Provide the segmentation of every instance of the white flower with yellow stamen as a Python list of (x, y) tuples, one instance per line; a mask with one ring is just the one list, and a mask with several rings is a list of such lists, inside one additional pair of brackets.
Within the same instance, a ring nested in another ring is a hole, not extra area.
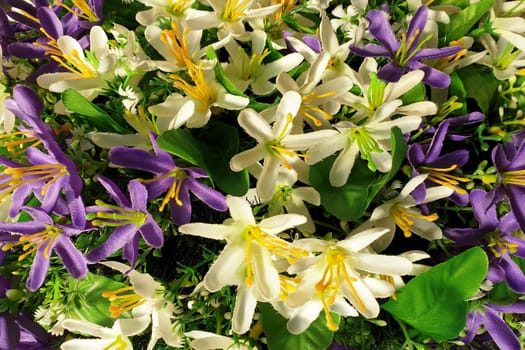
[(335, 130), (322, 130), (301, 134), (291, 134), (293, 123), (302, 103), (302, 97), (296, 92), (290, 91), (284, 94), (276, 110), (276, 119), (272, 127), (259, 113), (251, 109), (244, 110), (239, 114), (238, 121), (240, 125), (249, 135), (257, 140), (257, 145), (234, 156), (230, 161), (231, 170), (239, 171), (252, 165), (263, 159), (263, 167), (256, 186), (258, 196), (264, 201), (270, 199), (274, 192), (278, 172), (282, 164), (286, 168), (296, 170), (301, 181), (308, 183), (308, 166), (300, 158), (306, 156), (296, 151), (307, 149), (320, 142), (337, 134)]
[(227, 244), (204, 278), (203, 285), (209, 292), (216, 292), (225, 286), (232, 285), (238, 286), (236, 300), (232, 318), (232, 330), (236, 333), (242, 334), (248, 331), (254, 314), (257, 301), (272, 301), (278, 299), (280, 292), (280, 282), (279, 273), (275, 263), (276, 258), (286, 259), (291, 265), (299, 258), (308, 254), (304, 249), (290, 247), (290, 243), (278, 237), (279, 233), (305, 223), (306, 219), (303, 215), (287, 214), (273, 216), (257, 223), (254, 217), (249, 203), (243, 198), (228, 196), (226, 200), (228, 205), (231, 217), (222, 224), (192, 223), (180, 226), (178, 230), (182, 233), (218, 240), (226, 240)]
[[(412, 192), (427, 179), (428, 174), (423, 174), (415, 177), (408, 182), (401, 191), (398, 196), (386, 202), (375, 208), (369, 219), (360, 226), (361, 229), (373, 227), (384, 227), (389, 229), (388, 233), (384, 235), (372, 245), (375, 251), (379, 252), (388, 247), (395, 235), (396, 227), (401, 229), (405, 237), (410, 237), (413, 233), (428, 240), (434, 240), (442, 238), (442, 230), (435, 222), (438, 218), (437, 214), (424, 215), (416, 206), (418, 205), (411, 195)], [(443, 186), (426, 187), (426, 195), (421, 204), (429, 203), (441, 199), (449, 197), (454, 191), (452, 188)]]
[(66, 35), (61, 37), (57, 40), (57, 45), (61, 52), (61, 56), (54, 55), (50, 56), (69, 72), (62, 72), (42, 74), (37, 78), (37, 82), (40, 86), (53, 92), (62, 92), (69, 88), (73, 88), (80, 92), (83, 96), (89, 99), (96, 97), (101, 90), (107, 87), (106, 80), (110, 80), (114, 78), (115, 57), (109, 53), (108, 38), (102, 27), (94, 26), (90, 32), (90, 53), (86, 56), (80, 44), (76, 39)]
[(158, 17), (171, 17), (173, 20), (182, 21), (186, 18), (203, 12), (192, 8), (192, 6), (195, 2), (195, 0), (136, 0), (146, 5), (151, 7), (150, 9), (137, 12), (136, 17), (137, 22), (143, 25), (152, 25)]
[(106, 350), (110, 349), (129, 350), (133, 350), (133, 346), (128, 337), (140, 334), (148, 327), (149, 319), (146, 315), (138, 318), (128, 319), (122, 319), (116, 320), (112, 328), (103, 327), (85, 320), (66, 319), (61, 322), (62, 326), (71, 332), (80, 333), (84, 335), (93, 336), (97, 338), (70, 339), (64, 342), (59, 348), (63, 350)]
[(282, 72), (287, 72), (298, 66), (303, 61), (303, 57), (298, 53), (292, 53), (267, 63), (262, 63), (270, 53), (269, 49), (265, 48), (267, 37), (266, 33), (260, 30), (255, 30), (249, 34), (251, 41), (251, 55), (249, 56), (242, 47), (234, 40), (230, 40), (225, 46), (229, 56), (229, 62), (224, 69), (225, 73), (233, 84), (241, 91), (245, 91), (249, 86), (254, 94), (259, 95), (265, 95), (269, 94), (275, 89), (275, 85), (272, 81), (275, 76)]
[(246, 33), (244, 21), (264, 17), (273, 13), (282, 7), (280, 4), (261, 7), (258, 1), (250, 0), (208, 0), (209, 5), (213, 8), (213, 12), (209, 12), (194, 15), (186, 19), (186, 23), (190, 29), (195, 30), (213, 28), (219, 28), (230, 34), (238, 36)]
[(330, 60), (330, 55), (325, 52), (320, 54), (312, 64), (309, 70), (302, 75), (297, 81), (293, 80), (288, 74), (283, 72), (277, 77), (276, 84), (279, 91), (283, 94), (289, 91), (296, 91), (302, 96), (302, 103), (297, 116), (294, 121), (296, 128), (302, 131), (304, 121), (312, 127), (317, 128), (329, 128), (332, 116), (338, 112), (340, 108), (339, 98), (348, 92), (353, 83), (350, 77), (346, 76), (342, 76), (321, 82), (322, 76)]
[(525, 52), (521, 51), (513, 46), (513, 45), (503, 38), (500, 38), (497, 42), (488, 34), (484, 34), (478, 39), (486, 49), (488, 54), (481, 58), (477, 63), (490, 67), (498, 80), (506, 80), (517, 75), (525, 75)]
[(131, 285), (117, 290), (104, 292), (102, 296), (108, 299), (111, 303), (110, 310), (112, 318), (118, 317), (123, 313), (130, 311), (135, 319), (139, 319), (143, 317), (147, 317), (152, 326), (150, 343), (148, 343), (147, 350), (152, 350), (158, 340), (162, 338), (167, 345), (175, 347), (182, 347), (182, 337), (177, 326), (172, 324), (172, 319), (177, 310), (174, 304), (169, 300), (164, 298), (163, 288), (161, 284), (153, 279), (149, 274), (137, 272), (136, 270), (130, 270), (130, 266), (114, 261), (108, 261), (100, 263), (128, 275)]
[(366, 318), (373, 318), (379, 315), (379, 305), (375, 297), (388, 297), (395, 292), (394, 286), (385, 280), (368, 276), (373, 273), (388, 276), (399, 276), (411, 274), (413, 270), (411, 261), (403, 257), (374, 254), (368, 249), (369, 245), (386, 233), (388, 229), (374, 228), (352, 234), (344, 240), (337, 242), (331, 242), (318, 239), (305, 239), (294, 242), (295, 247), (305, 249), (312, 252), (320, 252), (321, 254), (304, 258), (300, 260), (289, 268), (287, 272), (298, 275), (301, 279), (296, 291), (289, 294), (285, 301), (288, 307), (298, 309), (290, 315), (287, 327), (290, 332), (295, 334), (302, 333), (317, 317), (320, 311), (324, 310), (327, 326), (331, 331), (336, 331), (338, 327), (330, 315), (330, 311), (336, 312), (346, 316), (358, 316), (357, 312)]

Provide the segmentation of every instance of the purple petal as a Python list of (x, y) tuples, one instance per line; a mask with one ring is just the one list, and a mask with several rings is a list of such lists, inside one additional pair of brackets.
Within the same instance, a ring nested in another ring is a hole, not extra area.
[(515, 185), (507, 185), (507, 192), (509, 203), (512, 209), (514, 215), (520, 226), (522, 230), (525, 230), (525, 205), (523, 205), (524, 201), (525, 193), (523, 187)]
[(98, 181), (105, 189), (110, 195), (117, 204), (122, 207), (132, 207), (131, 203), (125, 195), (115, 183), (110, 179), (106, 177), (101, 175), (97, 175), (96, 178)]
[(483, 319), (483, 323), (491, 336), (500, 349), (521, 349), (520, 341), (514, 333), (509, 327), (506, 323), (496, 312), (489, 308), (485, 307), (484, 309), (485, 315)]
[(488, 231), (495, 229), (498, 225), (499, 221), (497, 215), (496, 208), (495, 204), (487, 207), (487, 193), (482, 190), (473, 190), (470, 194), (470, 198), (472, 205), (473, 213), (479, 224), (479, 228)]
[(462, 47), (458, 46), (450, 46), (452, 47), (436, 48), (430, 48), (422, 49), (416, 53), (412, 59), (418, 61), (424, 59), (434, 59), (453, 56), (463, 49)]
[(29, 290), (33, 292), (39, 289), (43, 283), (45, 279), (47, 272), (49, 268), (50, 260), (44, 256), (44, 252), (45, 246), (43, 246), (37, 250), (32, 266), (30, 270), (26, 286)]
[(179, 200), (183, 203), (180, 207), (174, 200), (170, 200), (170, 207), (171, 217), (175, 224), (178, 226), (186, 224), (190, 222), (192, 209), (191, 202), (189, 194), (188, 184), (187, 183), (189, 179), (185, 180), (179, 193)]
[[(45, 48), (35, 45), (31, 42), (32, 43), (26, 42), (15, 42), (8, 45), (7, 52), (9, 55), (18, 57), (23, 58), (31, 59), (42, 58), (45, 56)], [(17, 115), (19, 114), (13, 111), (11, 111)]]
[(109, 158), (112, 163), (119, 166), (134, 169), (140, 170), (151, 173), (160, 174), (166, 173), (170, 171), (174, 168), (173, 162), (170, 163), (162, 162), (156, 157), (149, 152), (144, 150), (124, 147), (113, 147), (109, 153)]
[(131, 241), (126, 244), (123, 249), (123, 257), (129, 261), (130, 263), (130, 267), (134, 269), (137, 260), (138, 254), (138, 245), (139, 235), (134, 235)]
[(19, 222), (15, 223), (5, 222), (0, 222), (0, 231), (19, 233), (25, 235), (29, 235), (45, 230), (46, 226), (42, 223), (37, 222), (33, 221), (31, 222)]
[(460, 339), (462, 341), (468, 344), (474, 339), (481, 324), (482, 320), (482, 316), (479, 312), (475, 311), (467, 314), (466, 330), (465, 331), (466, 335)]
[(50, 36), (56, 39), (64, 35), (63, 28), (59, 18), (57, 16), (49, 7), (41, 7), (37, 9), (37, 16), (42, 26)]
[(377, 74), (378, 78), (384, 81), (389, 82), (395, 82), (399, 81), (402, 76), (407, 72), (406, 68), (398, 66), (395, 62), (389, 62), (381, 68), (378, 72)]
[(438, 157), (431, 163), (428, 164), (437, 168), (447, 168), (454, 164), (460, 167), (464, 165), (468, 162), (469, 158), (469, 152), (466, 150), (460, 149), (462, 150), (456, 150), (444, 155)]
[(426, 162), (431, 163), (438, 157), (441, 151), (443, 146), (443, 142), (448, 132), (449, 122), (446, 120), (439, 125), (433, 137), (429, 147), (426, 153), (427, 157)]
[(12, 39), (14, 36), (15, 32), (8, 18), (4, 9), (0, 8), (0, 37), (3, 38), (8, 39)]
[(498, 283), (503, 281), (505, 278), (505, 273), (504, 269), (493, 260), (491, 260), (489, 266), (488, 272), (486, 278), (490, 281), (494, 283)]
[(427, 84), (432, 87), (439, 88), (446, 88), (450, 85), (451, 79), (449, 75), (441, 71), (429, 66), (416, 61), (413, 59), (405, 65), (411, 70), (418, 70), (416, 69), (422, 70), (425, 74), (423, 81)]
[(33, 190), (29, 184), (23, 185), (13, 192), (13, 194), (11, 197), (11, 205), (9, 213), (9, 217), (13, 218), (17, 216), (21, 209), (25, 204), (27, 197), (31, 194)]
[(505, 270), (505, 276), (507, 284), (511, 290), (517, 293), (521, 294), (525, 294), (525, 276), (520, 267), (506, 254), (501, 257), (500, 266)]
[(40, 118), (42, 112), (44, 108), (44, 104), (36, 92), (30, 88), (26, 86), (18, 84), (14, 87), (13, 92), (13, 98), (16, 102), (22, 111), (23, 111), (33, 118)]
[(0, 315), (0, 342), (2, 345), (2, 349), (11, 350), (17, 350), (20, 338), (20, 331), (19, 327), (14, 318), (9, 312), (2, 312)]
[(411, 38), (415, 38), (415, 43), (420, 42), (419, 37), (422, 33), (427, 21), (428, 15), (428, 8), (425, 6), (420, 6), (416, 12), (410, 22), (406, 33), (407, 41), (411, 39)]
[(391, 53), (397, 51), (399, 47), (399, 43), (395, 36), (387, 19), (384, 12), (379, 10), (371, 10), (366, 14), (366, 18), (369, 22), (369, 26), (368, 28), (371, 34), (387, 48)]
[(85, 277), (88, 271), (86, 261), (84, 257), (76, 248), (70, 240), (70, 239), (63, 235), (57, 239), (55, 249), (56, 253), (60, 256), (63, 264), (72, 277), (76, 279), (81, 279)]
[(218, 211), (226, 211), (228, 208), (225, 196), (221, 193), (197, 181), (192, 179), (188, 179), (189, 183), (189, 187), (193, 194), (195, 194), (199, 199), (210, 207)]
[(164, 240), (164, 236), (162, 230), (152, 217), (153, 216), (149, 215), (145, 223), (138, 229), (144, 239), (148, 245), (155, 248), (159, 248), (163, 246)]
[(321, 43), (317, 37), (312, 35), (305, 35), (303, 38), (303, 42), (316, 53), (320, 53), (322, 52)]
[(67, 202), (67, 204), (73, 225), (77, 228), (84, 229), (86, 224), (86, 213), (84, 203), (80, 196), (75, 196), (71, 187), (67, 186), (64, 190), (64, 192)]
[(480, 122), (486, 117), (481, 113), (476, 111), (477, 112), (472, 112), (465, 115), (449, 119), (447, 120), (450, 122), (450, 126), (459, 126), (468, 125)]
[(351, 53), (362, 57), (392, 57), (392, 55), (391, 51), (390, 51), (384, 47), (376, 44), (367, 44), (366, 46), (360, 47), (353, 45), (350, 46), (350, 49)]
[(86, 260), (90, 263), (95, 263), (105, 259), (112, 254), (129, 242), (137, 232), (137, 228), (135, 224), (128, 224), (117, 228), (113, 231), (107, 240), (102, 244), (90, 252), (86, 256)]
[(525, 313), (525, 301), (521, 300), (517, 300), (514, 304), (508, 305), (501, 305), (487, 304), (494, 310), (499, 312), (510, 313), (514, 313), (521, 314)]
[(128, 183), (128, 191), (130, 196), (131, 202), (131, 207), (139, 211), (143, 212), (147, 212), (146, 205), (147, 203), (148, 193), (145, 186), (138, 181), (133, 180)]

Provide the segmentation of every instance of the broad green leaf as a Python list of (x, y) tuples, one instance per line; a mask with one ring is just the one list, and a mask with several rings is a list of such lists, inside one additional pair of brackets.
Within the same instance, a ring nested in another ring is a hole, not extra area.
[(451, 41), (457, 40), (467, 34), (475, 24), (479, 21), (481, 17), (491, 9), (494, 3), (494, 0), (481, 0), (478, 2), (473, 4), (459, 12), (450, 16), (450, 21), (448, 25), (446, 25), (446, 33), (444, 39), (446, 45)]
[[(268, 342), (268, 346), (269, 350), (299, 349), (302, 350), (320, 350), (325, 349), (331, 344), (333, 337), (333, 333), (327, 328), (325, 319), (322, 313), (310, 326), (306, 331), (298, 335), (294, 335), (288, 332), (286, 327), (287, 321), (284, 317), (277, 313), (270, 304), (262, 303), (258, 305), (261, 312), (262, 323), (265, 336)], [(338, 325), (340, 321), (340, 315), (332, 313), (333, 320)]]
[(329, 173), (336, 156), (330, 157), (314, 165), (310, 169), (310, 181), (312, 186), (320, 193), (322, 206), (329, 212), (341, 220), (354, 221), (359, 220), (375, 196), (397, 172), (406, 155), (406, 145), (403, 140), (403, 137), (399, 128), (395, 127), (391, 131), (392, 145), (392, 153), (393, 163), (391, 171), (387, 174), (376, 173), (369, 170), (366, 161), (361, 159), (357, 159), (352, 170), (352, 172), (346, 184), (341, 187), (335, 187), (330, 185), (329, 178)]
[(237, 128), (224, 123), (216, 122), (210, 122), (202, 131), (200, 139), (199, 139), (205, 148), (203, 155), (205, 163), (205, 168), (214, 182), (220, 189), (228, 194), (239, 196), (245, 195), (249, 188), (249, 176), (247, 170), (236, 172), (232, 171), (229, 164), (230, 160), (235, 154), (239, 153), (239, 136)]
[(413, 103), (425, 100), (426, 98), (426, 89), (424, 84), (423, 83), (419, 83), (416, 85), (411, 89), (399, 98), (403, 101), (403, 105), (407, 105)]
[(468, 97), (475, 99), (484, 114), (488, 115), (491, 102), (497, 90), (499, 82), (493, 75), (490, 68), (479, 65), (472, 65), (458, 70), (458, 74), (462, 82)]
[(69, 277), (69, 283), (73, 292), (68, 295), (68, 305), (71, 312), (76, 313), (78, 317), (105, 327), (110, 327), (114, 324), (114, 319), (110, 317), (109, 307), (110, 303), (107, 298), (102, 297), (102, 292), (117, 290), (125, 285), (115, 281), (104, 276), (90, 273), (86, 277), (80, 281)]
[(467, 300), (478, 290), (481, 283), (485, 278), (488, 270), (488, 259), (481, 247), (474, 247), (458, 255), (443, 263), (437, 265), (413, 279), (396, 292), (396, 300), (391, 299), (381, 306), (396, 318), (411, 326), (425, 336), (431, 337), (437, 341), (444, 341), (457, 337), (466, 324)]
[(200, 142), (196, 139), (194, 137), (188, 129), (176, 129), (172, 130), (168, 130), (158, 137), (157, 142), (160, 148), (183, 159), (188, 162), (194, 165), (205, 168), (205, 162), (203, 154), (204, 148)]
[(451, 76), (451, 84), (449, 88), (449, 92), (450, 96), (455, 96), (459, 99), (456, 100), (464, 105), (460, 109), (455, 111), (458, 115), (463, 115), (467, 113), (467, 105), (466, 100), (467, 96), (467, 92), (461, 79), (456, 71), (453, 71), (450, 76)]
[(121, 126), (112, 117), (99, 107), (92, 103), (84, 97), (77, 91), (73, 89), (66, 89), (61, 95), (62, 100), (66, 108), (70, 111), (79, 115), (82, 120), (88, 124), (94, 127), (99, 131), (108, 132), (115, 132), (121, 134), (129, 134), (130, 132)]

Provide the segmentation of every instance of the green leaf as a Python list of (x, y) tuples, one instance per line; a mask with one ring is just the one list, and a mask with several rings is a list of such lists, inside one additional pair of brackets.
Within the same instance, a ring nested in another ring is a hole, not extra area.
[(458, 98), (457, 101), (463, 104), (461, 108), (454, 113), (458, 115), (463, 115), (467, 113), (467, 105), (466, 101), (467, 95), (467, 91), (466, 91), (463, 83), (456, 70), (451, 73), (451, 84), (449, 88), (449, 96), (455, 96)]
[(115, 121), (112, 117), (99, 107), (89, 101), (77, 91), (73, 89), (66, 89), (61, 95), (62, 100), (66, 108), (70, 111), (79, 115), (80, 118), (86, 123), (103, 132), (115, 132), (121, 134), (129, 134), (130, 132)]
[(468, 0), (437, 0), (432, 2), (432, 6), (441, 6), (450, 5), (461, 8), (464, 8), (470, 5), (470, 1)]
[(510, 305), (516, 302), (520, 295), (516, 293), (509, 289), (505, 281), (498, 283), (494, 284), (492, 289), (489, 291), (488, 296), (490, 302), (499, 305)]
[(446, 34), (444, 39), (445, 43), (459, 39), (468, 33), (475, 24), (480, 20), (482, 16), (490, 10), (494, 4), (494, 0), (480, 0), (479, 2), (475, 3), (459, 12), (450, 16), (449, 15), (450, 21), (446, 28)]
[(468, 97), (475, 99), (484, 114), (487, 115), (490, 111), (490, 104), (497, 90), (499, 82), (494, 76), (490, 68), (479, 65), (471, 65), (469, 66), (458, 70), (458, 74), (462, 82)]
[(352, 172), (346, 184), (341, 187), (330, 186), (329, 177), (330, 170), (336, 157), (332, 156), (314, 165), (310, 169), (310, 179), (311, 185), (321, 194), (321, 205), (329, 212), (342, 220), (351, 221), (355, 221), (359, 220), (373, 199), (386, 184), (398, 171), (406, 155), (406, 151), (407, 147), (403, 140), (403, 136), (400, 129), (396, 127), (391, 130), (392, 148), (392, 156), (393, 162), (391, 171), (387, 174), (379, 175), (369, 170), (366, 161), (361, 159), (357, 159), (352, 170)]
[(413, 103), (421, 101), (424, 101), (426, 97), (426, 89), (424, 84), (423, 83), (419, 83), (416, 85), (411, 89), (399, 98), (403, 101), (403, 105), (407, 105)]
[[(325, 349), (331, 344), (333, 337), (333, 333), (327, 328), (325, 319), (322, 314), (314, 321), (306, 331), (298, 335), (294, 335), (288, 332), (286, 326), (287, 320), (275, 311), (271, 305), (266, 303), (260, 303), (259, 308), (261, 312), (262, 323), (265, 336), (268, 342), (268, 346), (269, 350), (297, 349), (306, 350), (320, 350)], [(340, 315), (332, 313), (333, 321), (339, 324), (340, 320)]]
[(226, 75), (217, 56), (216, 52), (214, 51), (213, 47), (209, 46), (206, 51), (206, 55), (208, 59), (212, 60), (216, 60), (217, 62), (214, 67), (214, 71), (216, 78), (222, 85), (226, 89), (228, 93), (240, 96), (247, 97), (244, 93), (237, 89), (235, 86)]
[(179, 157), (188, 162), (194, 165), (205, 168), (205, 162), (203, 154), (203, 147), (197, 139), (196, 140), (188, 129), (176, 129), (172, 130), (168, 130), (158, 137), (157, 142), (159, 147), (164, 150)]
[(123, 287), (123, 283), (117, 282), (104, 276), (89, 273), (83, 280), (77, 280), (69, 277), (69, 282), (72, 291), (68, 296), (68, 304), (70, 311), (77, 315), (78, 317), (105, 327), (112, 327), (114, 320), (110, 315), (109, 309), (110, 303), (107, 298), (102, 297), (102, 292), (116, 290)]
[(423, 335), (431, 337), (437, 341), (445, 341), (457, 337), (466, 324), (467, 305), (466, 299), (470, 298), (478, 289), (481, 283), (485, 279), (488, 269), (488, 259), (482, 248), (474, 247), (462, 253), (443, 263), (437, 265), (426, 272), (416, 277), (396, 292), (396, 300), (391, 299), (381, 306), (396, 318), (413, 327)]
[(205, 164), (205, 168), (216, 185), (223, 191), (231, 195), (240, 196), (245, 195), (249, 188), (249, 177), (247, 169), (237, 172), (232, 171), (230, 167), (230, 159), (239, 152), (239, 138), (238, 129), (233, 126), (224, 123), (216, 122), (210, 122), (202, 131), (200, 140), (205, 148), (203, 155)]

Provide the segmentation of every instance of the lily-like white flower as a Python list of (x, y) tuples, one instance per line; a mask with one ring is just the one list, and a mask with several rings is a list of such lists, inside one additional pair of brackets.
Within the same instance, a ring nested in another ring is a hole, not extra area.
[(264, 65), (263, 61), (270, 52), (267, 48), (265, 48), (267, 36), (265, 32), (261, 30), (255, 30), (248, 35), (251, 39), (251, 47), (252, 51), (250, 57), (235, 40), (230, 40), (225, 46), (229, 56), (229, 61), (224, 70), (227, 76), (238, 89), (244, 92), (249, 86), (253, 93), (259, 95), (266, 95), (272, 92), (275, 88), (275, 84), (271, 82), (274, 77), (283, 72), (288, 72), (297, 66), (303, 61), (303, 57), (298, 53), (291, 53)]
[(187, 19), (186, 21), (188, 28), (195, 30), (211, 28), (219, 28), (235, 36), (245, 34), (244, 21), (252, 19), (259, 18), (269, 15), (278, 10), (282, 5), (280, 4), (258, 7), (260, 2), (252, 0), (208, 0), (209, 5), (213, 8), (213, 12), (207, 12), (203, 14), (198, 14)]
[(135, 270), (130, 270), (130, 266), (114, 261), (105, 261), (100, 263), (128, 275), (131, 285), (117, 290), (104, 292), (102, 296), (107, 298), (111, 303), (110, 309), (112, 317), (117, 317), (130, 310), (135, 319), (141, 319), (146, 316), (147, 324), (152, 324), (151, 337), (146, 350), (152, 350), (158, 340), (162, 338), (165, 343), (174, 347), (181, 347), (183, 342), (178, 327), (173, 325), (171, 320), (176, 309), (175, 305), (171, 301), (164, 298), (162, 285), (156, 281), (147, 273), (141, 273)]
[(256, 349), (250, 346), (248, 341), (243, 342), (242, 340), (235, 340), (229, 337), (224, 336), (209, 332), (203, 331), (196, 330), (184, 333), (185, 336), (193, 339), (190, 343), (192, 349), (199, 350), (227, 349), (230, 350), (252, 350)]
[(200, 12), (202, 12), (191, 8), (195, 0), (137, 0), (140, 2), (152, 8), (137, 12), (136, 17), (137, 22), (143, 25), (152, 25), (158, 17), (168, 17), (176, 20), (181, 21), (185, 18)]
[(395, 292), (394, 286), (385, 280), (368, 276), (372, 274), (378, 274), (386, 276), (399, 276), (411, 274), (413, 269), (411, 261), (403, 257), (374, 254), (367, 247), (388, 231), (379, 227), (351, 234), (347, 239), (337, 242), (332, 242), (316, 239), (305, 239), (294, 242), (294, 246), (322, 254), (307, 257), (290, 266), (288, 273), (297, 274), (301, 280), (296, 291), (289, 294), (285, 301), (286, 306), (299, 309), (292, 314), (288, 322), (287, 327), (290, 332), (295, 334), (302, 333), (317, 317), (320, 311), (324, 310), (328, 328), (333, 331), (339, 329), (330, 315), (330, 311), (338, 312), (353, 316), (358, 316), (352, 309), (367, 318), (375, 318), (379, 313), (379, 306), (376, 297), (388, 297)]
[(490, 34), (484, 34), (478, 39), (487, 50), (488, 54), (479, 60), (478, 63), (485, 65), (491, 68), (495, 77), (499, 80), (506, 80), (518, 74), (522, 75), (525, 74), (525, 51), (522, 51), (514, 47), (513, 45), (503, 38), (501, 38), (496, 42)]
[(303, 121), (315, 128), (330, 128), (329, 120), (339, 111), (341, 104), (338, 99), (347, 93), (353, 84), (352, 79), (347, 76), (342, 76), (329, 80), (321, 81), (324, 72), (330, 60), (330, 53), (324, 52), (317, 57), (308, 70), (295, 81), (285, 72), (281, 73), (277, 78), (276, 84), (279, 91), (284, 94), (288, 91), (296, 91), (302, 96), (302, 103), (297, 116), (293, 121), (297, 129), (302, 132), (303, 128)]
[[(372, 247), (375, 251), (380, 252), (387, 248), (393, 239), (397, 226), (401, 229), (405, 237), (410, 237), (413, 233), (430, 241), (442, 238), (442, 230), (434, 221), (438, 219), (437, 214), (424, 215), (417, 207), (418, 203), (412, 198), (411, 193), (426, 180), (428, 174), (422, 174), (411, 179), (404, 187), (401, 191), (398, 196), (380, 205), (372, 212), (371, 217), (360, 226), (361, 229), (366, 229), (372, 227), (382, 227), (390, 229), (387, 233), (373, 243)], [(430, 203), (437, 200), (449, 197), (454, 192), (452, 188), (440, 186), (426, 188), (426, 195), (421, 204)]]
[(297, 92), (289, 91), (283, 95), (276, 112), (276, 120), (272, 126), (258, 113), (251, 109), (244, 110), (239, 114), (238, 121), (240, 125), (247, 133), (259, 142), (254, 148), (241, 152), (230, 159), (230, 166), (232, 170), (239, 171), (256, 163), (263, 158), (263, 168), (256, 185), (257, 193), (263, 202), (270, 199), (274, 192), (277, 174), (282, 163), (285, 168), (297, 170), (300, 181), (308, 183), (308, 168), (304, 162), (297, 158), (305, 156), (296, 151), (308, 149), (319, 142), (336, 134), (335, 130), (321, 130), (308, 133), (291, 135), (293, 123), (302, 103), (302, 98)]
[(79, 339), (74, 339), (68, 340), (61, 345), (60, 349), (65, 350), (84, 350), (88, 349), (97, 350), (117, 349), (124, 350), (133, 350), (133, 346), (128, 337), (140, 334), (147, 328), (150, 321), (148, 316), (142, 316), (142, 317), (130, 319), (122, 319), (116, 320), (112, 328), (108, 328), (83, 320), (66, 319), (62, 321), (61, 325), (69, 331), (79, 333), (96, 337), (97, 338)]
[(61, 37), (57, 40), (57, 46), (61, 53), (61, 56), (50, 56), (55, 60), (64, 68), (69, 72), (46, 73), (41, 75), (37, 78), (37, 82), (40, 86), (53, 92), (62, 92), (69, 88), (73, 88), (80, 92), (83, 96), (89, 99), (94, 99), (103, 88), (107, 87), (106, 80), (112, 80), (115, 75), (114, 70), (116, 58), (110, 53), (107, 36), (101, 26), (93, 26), (90, 32), (90, 55), (85, 55), (80, 43), (75, 39), (69, 36), (65, 35)]
[(368, 4), (368, 0), (351, 0), (349, 5), (344, 10), (342, 4), (337, 5), (332, 12), (333, 17), (330, 22), (334, 31), (340, 30), (344, 33), (346, 38), (352, 39), (361, 38), (366, 27), (366, 22), (364, 16)]
[(248, 331), (254, 314), (257, 301), (272, 301), (277, 299), (280, 293), (280, 281), (278, 269), (275, 265), (275, 258), (286, 259), (290, 264), (308, 253), (302, 249), (292, 248), (289, 243), (278, 237), (279, 233), (305, 223), (306, 217), (295, 214), (286, 214), (269, 217), (257, 223), (254, 217), (249, 203), (243, 198), (228, 196), (226, 200), (228, 205), (231, 217), (222, 224), (192, 223), (180, 226), (178, 230), (182, 233), (218, 240), (226, 240), (227, 244), (204, 278), (203, 285), (209, 292), (215, 292), (228, 285), (238, 285), (236, 300), (232, 318), (232, 330), (236, 333), (242, 334)]
[(392, 165), (392, 158), (390, 152), (390, 130), (397, 125), (404, 134), (414, 130), (421, 124), (421, 116), (415, 115), (404, 116), (390, 121), (391, 116), (402, 104), (402, 100), (394, 100), (379, 106), (372, 117), (357, 125), (349, 121), (342, 121), (334, 125), (340, 133), (315, 145), (307, 152), (306, 160), (308, 164), (314, 164), (336, 152), (341, 150), (330, 171), (329, 178), (331, 185), (337, 187), (342, 186), (347, 182), (358, 155), (368, 162), (368, 166), (372, 171), (389, 172)]

